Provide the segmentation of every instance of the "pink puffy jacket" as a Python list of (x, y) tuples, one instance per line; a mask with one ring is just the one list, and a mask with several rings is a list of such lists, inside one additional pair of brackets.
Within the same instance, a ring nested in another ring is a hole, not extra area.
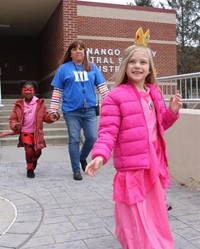
[[(92, 150), (92, 157), (101, 156), (104, 158), (104, 165), (109, 160), (112, 150), (115, 169), (119, 171), (149, 168), (150, 164), (148, 130), (147, 125), (143, 111), (139, 92), (131, 82), (126, 84), (122, 84), (112, 90), (102, 102), (101, 115), (98, 134), (98, 138)], [(166, 143), (164, 137), (164, 131), (173, 125), (173, 124), (178, 118), (180, 114), (173, 114), (169, 108), (166, 108), (161, 92), (158, 87), (151, 84), (146, 84), (150, 89), (150, 94), (152, 98), (157, 116), (158, 128), (158, 132), (160, 136), (166, 162), (168, 163), (168, 159), (166, 149)]]

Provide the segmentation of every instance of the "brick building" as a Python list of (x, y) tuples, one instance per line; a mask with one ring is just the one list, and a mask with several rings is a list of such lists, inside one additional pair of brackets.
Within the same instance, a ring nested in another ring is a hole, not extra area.
[[(0, 29), (0, 48), (1, 88), (3, 98), (8, 97), (15, 97), (19, 93), (18, 86), (18, 81), (22, 79), (29, 79), (39, 81), (39, 92), (42, 97), (46, 97), (50, 96), (52, 89), (50, 85), (52, 78), (58, 67), (60, 59), (71, 41), (76, 38), (84, 40), (88, 50), (88, 54), (91, 61), (95, 62), (102, 72), (107, 81), (113, 73), (117, 71), (123, 51), (128, 46), (133, 44), (136, 31), (141, 25), (145, 32), (149, 27), (151, 35), (149, 46), (152, 50), (154, 54), (154, 61), (158, 73), (158, 77), (163, 76), (176, 75), (177, 71), (176, 44), (176, 15), (175, 11), (146, 7), (88, 2), (73, 0), (53, 0), (53, 4), (51, 12), (43, 24), (41, 20), (40, 30), (35, 31), (31, 24), (37, 21), (39, 17), (40, 6), (35, 6), (36, 13), (34, 19), (29, 20), (28, 6), (26, 6), (27, 14), (19, 13), (20, 18), (25, 15), (23, 22), (29, 26), (26, 33), (20, 32), (20, 27), (18, 32), (13, 32)], [(5, 4), (1, 6), (0, 15), (0, 23), (2, 23), (1, 17), (6, 8), (6, 1), (9, 5), (9, 1), (4, 0)], [(47, 10), (52, 0), (45, 0), (41, 2)], [(14, 8), (24, 1), (24, 5), (27, 0), (16, 0), (13, 7)], [(34, 0), (29, 0), (29, 5)], [(9, 22), (9, 18), (3, 21)], [(29, 12), (33, 11), (33, 6)], [(13, 25), (17, 24), (17, 20)]]

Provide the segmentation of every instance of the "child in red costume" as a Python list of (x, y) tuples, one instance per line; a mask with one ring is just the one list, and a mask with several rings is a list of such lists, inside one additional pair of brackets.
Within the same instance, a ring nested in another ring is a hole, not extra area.
[(37, 89), (37, 83), (32, 81), (27, 81), (25, 80), (20, 82), (21, 93), (24, 99), (19, 100), (18, 99), (14, 105), (13, 110), (10, 116), (9, 122), (10, 124), (10, 129), (14, 132), (12, 133), (7, 132), (0, 135), (0, 137), (7, 135), (11, 135), (20, 134), (19, 139), (18, 147), (24, 147), (25, 151), (25, 155), (27, 164), (27, 177), (32, 178), (36, 177), (34, 171), (37, 165), (37, 162), (40, 156), (41, 156), (42, 150), (46, 145), (44, 138), (43, 127), (43, 122), (50, 123), (55, 121), (60, 117), (54, 117), (48, 113), (47, 109), (44, 103), (44, 99), (40, 99), (35, 96), (35, 93)]

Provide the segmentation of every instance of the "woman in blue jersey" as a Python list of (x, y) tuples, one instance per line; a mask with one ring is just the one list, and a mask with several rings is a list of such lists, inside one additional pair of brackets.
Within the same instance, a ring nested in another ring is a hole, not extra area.
[[(96, 102), (96, 93), (95, 88), (97, 88), (103, 99), (108, 92), (108, 89), (103, 76), (96, 65), (88, 61), (85, 44), (80, 40), (74, 40), (69, 46), (61, 61), (61, 65), (54, 77), (51, 84), (54, 88), (51, 101), (50, 111), (55, 119), (57, 118), (60, 99), (62, 99), (62, 110), (64, 119), (65, 119), (68, 130), (69, 138), (69, 151), (72, 169), (73, 171), (73, 178), (76, 180), (82, 180), (82, 176), (80, 170), (80, 162), (84, 172), (87, 164), (86, 160), (97, 138), (97, 119), (95, 110)], [(85, 139), (81, 149), (80, 148), (80, 132), (82, 128)]]

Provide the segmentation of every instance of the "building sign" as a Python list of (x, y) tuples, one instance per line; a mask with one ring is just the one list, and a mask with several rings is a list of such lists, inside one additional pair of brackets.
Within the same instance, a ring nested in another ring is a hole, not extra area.
[[(122, 58), (122, 54), (121, 50), (117, 48), (115, 49), (108, 48), (110, 49), (102, 48), (88, 48), (87, 50), (87, 54), (90, 61), (96, 64), (101, 72), (106, 73), (111, 72), (109, 73), (114, 73), (119, 71), (119, 67), (121, 63)], [(152, 51), (152, 56), (155, 57), (156, 55), (156, 51)]]
[(105, 73), (109, 72), (113, 73), (118, 71), (122, 59), (121, 55), (121, 51), (118, 49), (108, 49), (100, 48), (102, 49), (94, 48), (96, 49), (90, 48), (88, 48), (87, 51), (88, 56), (90, 61), (91, 61), (97, 65), (100, 70), (100, 71)]

